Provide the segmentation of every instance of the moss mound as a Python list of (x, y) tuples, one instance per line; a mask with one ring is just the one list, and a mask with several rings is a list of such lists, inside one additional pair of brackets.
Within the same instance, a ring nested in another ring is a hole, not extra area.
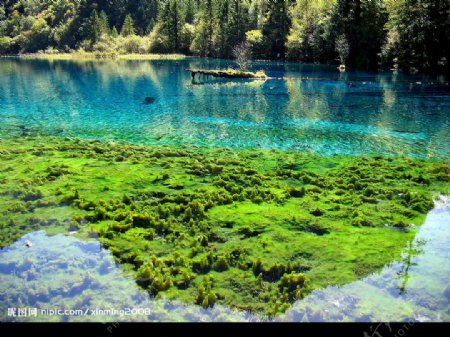
[(40, 138), (24, 138), (0, 141), (0, 244), (5, 247), (27, 232), (44, 228), (50, 233), (76, 231), (80, 238), (99, 238), (123, 266), (134, 273), (137, 283), (154, 295), (180, 299), (207, 307), (220, 303), (241, 309), (275, 315), (286, 310), (292, 302), (307, 295), (312, 289), (348, 283), (378, 270), (391, 261), (400, 258), (402, 249), (415, 236), (415, 228), (423, 222), (426, 213), (433, 207), (433, 195), (449, 192), (450, 167), (447, 163), (409, 159), (400, 157), (321, 157), (311, 154), (289, 151), (270, 151), (255, 149), (234, 150), (162, 146), (144, 146), (74, 139)]

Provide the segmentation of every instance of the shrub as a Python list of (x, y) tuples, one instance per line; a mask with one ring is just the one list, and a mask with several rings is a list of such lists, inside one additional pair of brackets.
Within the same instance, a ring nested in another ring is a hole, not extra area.
[(120, 52), (126, 54), (126, 53), (130, 54), (143, 54), (149, 52), (150, 46), (150, 39), (147, 37), (142, 37), (135, 35), (129, 35), (129, 36), (117, 38), (117, 45)]
[(114, 39), (104, 34), (102, 34), (98, 42), (97, 42), (93, 45), (92, 50), (94, 52), (101, 52), (103, 53), (112, 51), (116, 50), (117, 46), (117, 39)]
[(7, 54), (11, 52), (12, 41), (13, 39), (9, 37), (5, 36), (6, 37), (0, 37), (0, 54)]
[(267, 46), (266, 45), (263, 34), (261, 30), (253, 30), (246, 32), (246, 40), (250, 48), (252, 54), (254, 58), (261, 57), (264, 55)]

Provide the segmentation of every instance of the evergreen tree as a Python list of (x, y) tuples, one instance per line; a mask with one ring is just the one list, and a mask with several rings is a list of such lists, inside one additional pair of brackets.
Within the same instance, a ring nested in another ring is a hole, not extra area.
[(290, 20), (288, 8), (289, 0), (267, 0), (267, 6), (265, 18), (263, 25), (263, 34), (267, 41), (269, 46), (268, 55), (270, 58), (277, 59), (284, 59), (286, 50), (285, 46), (290, 27)]
[(184, 19), (186, 23), (192, 24), (194, 23), (195, 13), (195, 8), (194, 1), (192, 0), (188, 0), (186, 1), (185, 10), (185, 19)]
[(151, 19), (148, 24), (146, 29), (145, 34), (147, 34), (147, 35), (151, 33), (155, 26), (155, 20), (153, 19)]
[(383, 55), (388, 59), (384, 62), (393, 64), (404, 70), (413, 72), (420, 71), (443, 72), (450, 73), (448, 62), (450, 59), (450, 17), (448, 13), (450, 6), (448, 0), (398, 0), (396, 1), (388, 1), (389, 11), (389, 20), (387, 24), (388, 32), (386, 43), (383, 49)]
[(292, 24), (286, 45), (287, 49), (287, 56), (292, 59), (296, 60), (300, 60), (304, 62), (325, 62), (333, 58), (334, 55), (333, 42), (330, 36), (331, 31), (330, 26), (332, 11), (336, 4), (336, 0), (298, 0), (295, 6), (292, 10)]
[(115, 26), (114, 25), (111, 31), (111, 37), (116, 38), (119, 36), (118, 32)]
[(102, 33), (103, 26), (99, 16), (98, 15), (97, 10), (94, 9), (92, 12), (90, 17), (88, 21), (88, 36), (91, 42), (91, 44), (94, 44), (99, 41), (100, 37)]
[(206, 26), (207, 40), (207, 56), (213, 56), (213, 42), (214, 26), (213, 5), (213, 1), (211, 0), (205, 0), (204, 11), (204, 18)]
[(106, 0), (107, 5), (106, 7), (106, 11), (109, 16), (111, 24), (117, 27), (121, 27), (124, 21), (126, 14), (129, 13), (128, 6), (128, 4), (129, 0)]
[(218, 23), (217, 36), (217, 42), (218, 56), (224, 58), (229, 56), (229, 49), (227, 44), (229, 36), (229, 0), (220, 0), (218, 8), (217, 19)]
[(130, 35), (134, 35), (135, 33), (134, 23), (132, 18), (131, 15), (132, 14), (127, 14), (124, 21), (121, 32), (121, 35), (125, 37)]
[[(134, 25), (137, 31), (140, 35), (150, 32), (153, 28), (158, 16), (159, 11), (162, 0), (136, 0), (134, 1), (129, 1), (128, 10), (129, 13), (133, 13), (134, 21)], [(153, 25), (150, 30), (148, 29), (151, 24), (153, 21)]]
[(188, 49), (196, 55), (231, 58), (233, 48), (246, 41), (254, 56), (272, 59), (282, 59), (286, 57), (305, 62), (338, 62), (344, 59), (348, 68), (374, 69), (381, 65), (411, 71), (449, 73), (450, 47), (450, 37), (449, 0), (107, 0), (103, 1), (91, 0), (26, 0), (2, 0), (0, 4), (0, 34), (3, 53), (40, 50), (51, 46), (63, 50), (79, 48), (85, 41), (102, 49), (112, 48), (113, 44), (109, 43), (98, 44), (102, 35), (118, 36), (116, 26), (123, 36), (149, 34), (150, 38), (134, 39), (134, 44), (143, 43), (141, 50), (148, 50), (150, 44), (154, 51), (190, 53)]
[(214, 28), (215, 22), (213, 12), (213, 0), (204, 0), (203, 4), (201, 7), (199, 17), (196, 26), (194, 39), (191, 46), (191, 51), (198, 55), (203, 57), (207, 56), (209, 57), (214, 56), (213, 44), (213, 40)]
[(248, 30), (247, 21), (248, 23), (248, 8), (246, 5), (246, 3), (239, 0), (230, 0), (229, 19), (229, 28), (227, 33), (228, 35), (227, 48), (232, 48), (236, 46), (242, 42), (245, 38), (245, 34)]
[(178, 0), (170, 0), (169, 3), (169, 11), (168, 32), (169, 40), (171, 43), (170, 48), (172, 51), (179, 52), (179, 45), (180, 35), (182, 23), (178, 5)]
[(157, 37), (160, 43), (157, 49), (161, 52), (170, 52), (172, 45), (173, 41), (171, 41), (171, 4), (169, 0), (167, 0), (162, 6), (161, 10), (160, 10), (158, 18), (157, 23), (152, 34)]
[(110, 33), (109, 21), (108, 17), (105, 11), (101, 10), (99, 18), (101, 27), (101, 34), (103, 34), (110, 35), (111, 31)]
[(378, 55), (381, 49), (385, 36), (384, 26), (386, 22), (387, 18), (386, 12), (383, 0), (338, 0), (333, 14), (332, 23), (332, 33), (331, 40), (336, 41), (338, 36), (342, 35), (346, 35), (349, 45), (349, 49), (348, 64), (353, 67), (369, 69), (377, 68), (378, 62)]

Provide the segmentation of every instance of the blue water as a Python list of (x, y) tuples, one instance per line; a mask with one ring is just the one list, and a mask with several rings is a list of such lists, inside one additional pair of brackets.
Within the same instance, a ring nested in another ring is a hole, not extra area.
[[(310, 151), (325, 155), (342, 154), (360, 155), (369, 153), (390, 154), (403, 154), (414, 157), (450, 159), (450, 86), (443, 78), (415, 77), (392, 73), (339, 72), (335, 67), (327, 66), (254, 62), (252, 70), (264, 69), (271, 78), (266, 81), (205, 81), (193, 85), (188, 68), (226, 68), (235, 64), (225, 61), (191, 59), (183, 61), (58, 61), (10, 59), (0, 59), (0, 137), (27, 135), (50, 135), (127, 141), (149, 144), (189, 144), (226, 147), (256, 147)], [(145, 105), (146, 96), (155, 100)]]
[[(46, 135), (118, 140), (149, 144), (188, 144), (225, 147), (257, 147), (309, 151), (327, 155), (340, 154), (403, 154), (414, 157), (450, 159), (450, 87), (443, 78), (415, 77), (392, 73), (339, 72), (335, 67), (257, 62), (252, 65), (253, 70), (264, 69), (270, 77), (267, 81), (232, 81), (210, 80), (192, 83), (188, 68), (226, 68), (235, 64), (224, 61), (191, 59), (183, 61), (48, 61), (7, 58), (0, 60), (0, 138), (28, 135)], [(218, 305), (207, 310), (197, 306), (151, 298), (139, 289), (133, 279), (114, 262), (112, 255), (97, 242), (84, 242), (65, 235), (49, 236), (41, 231), (28, 234), (0, 252), (0, 321), (36, 320), (41, 321), (244, 321), (265, 319)], [(403, 260), (393, 262), (380, 272), (348, 285), (317, 290), (305, 299), (297, 302), (277, 321), (450, 321), (450, 271), (448, 264), (450, 257), (450, 201), (445, 197), (430, 214), (413, 242), (405, 250)], [(95, 315), (91, 314), (58, 316), (38, 312), (36, 317), (8, 317), (8, 308), (67, 309), (78, 310), (97, 309), (149, 309), (149, 311), (130, 315)], [(31, 248), (25, 246), (26, 241), (32, 242)]]
[[(266, 318), (216, 305), (208, 310), (199, 306), (152, 298), (138, 288), (132, 277), (128, 276), (114, 261), (111, 252), (101, 247), (100, 242), (84, 242), (70, 236), (61, 235), (47, 236), (43, 230), (27, 234), (9, 247), (0, 250), (0, 321), (100, 321), (104, 322), (125, 321), (260, 321)], [(405, 249), (401, 260), (392, 262), (380, 271), (361, 280), (339, 287), (332, 286), (314, 291), (307, 297), (294, 303), (292, 307), (274, 320), (291, 322), (344, 321), (383, 322), (392, 321), (414, 322), (419, 321), (450, 321), (450, 222), (450, 197), (441, 197), (436, 206), (428, 215), (415, 238)], [(8, 314), (8, 308), (26, 309), (27, 316), (15, 317)], [(99, 314), (95, 309), (110, 310), (110, 314)], [(52, 309), (77, 311), (68, 312), (52, 313)], [(36, 309), (36, 316), (28, 314), (30, 309)], [(126, 315), (133, 309), (136, 313)]]

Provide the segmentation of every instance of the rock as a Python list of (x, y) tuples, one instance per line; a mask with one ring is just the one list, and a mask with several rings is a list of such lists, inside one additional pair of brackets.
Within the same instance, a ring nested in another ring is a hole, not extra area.
[(25, 243), (25, 245), (28, 249), (29, 248), (33, 245), (32, 244), (31, 242), (27, 240)]
[(156, 98), (152, 97), (145, 97), (144, 102), (145, 105), (153, 104), (156, 100)]
[(443, 293), (443, 294), (449, 301), (450, 299), (450, 284), (449, 284), (444, 288)]

